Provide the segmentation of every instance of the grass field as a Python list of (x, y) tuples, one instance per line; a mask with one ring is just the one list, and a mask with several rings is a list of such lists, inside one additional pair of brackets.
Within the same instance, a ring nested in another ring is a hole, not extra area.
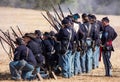
[[(4, 30), (5, 32), (8, 28), (9, 30), (11, 25), (16, 31), (16, 27), (17, 25), (19, 26), (23, 33), (30, 32), (34, 32), (35, 29), (39, 29), (44, 32), (45, 31), (49, 31), (54, 29), (51, 27), (50, 26), (46, 20), (42, 17), (41, 13), (42, 11), (29, 10), (25, 9), (20, 9), (10, 8), (0, 7), (0, 29)], [(71, 79), (64, 79), (60, 77), (58, 77), (58, 80), (52, 80), (54, 79), (46, 80), (42, 81), (45, 82), (120, 82), (120, 16), (114, 16), (108, 15), (111, 21), (110, 24), (114, 27), (118, 34), (118, 36), (116, 40), (115, 40), (113, 44), (115, 48), (115, 52), (112, 53), (112, 56), (111, 60), (113, 67), (113, 77), (104, 77), (104, 68), (102, 60), (100, 63), (100, 67), (99, 68), (92, 71), (92, 72), (88, 74), (84, 74), (70, 78)], [(10, 62), (8, 57), (6, 53), (5, 53), (0, 45), (0, 77), (0, 81), (6, 82), (4, 81), (9, 81), (11, 82), (13, 80), (10, 80), (9, 66), (9, 62)], [(103, 15), (97, 15), (97, 18), (101, 20), (102, 17), (106, 17)], [(8, 47), (5, 43), (6, 47), (7, 49)], [(36, 82), (38, 81), (33, 81)]]

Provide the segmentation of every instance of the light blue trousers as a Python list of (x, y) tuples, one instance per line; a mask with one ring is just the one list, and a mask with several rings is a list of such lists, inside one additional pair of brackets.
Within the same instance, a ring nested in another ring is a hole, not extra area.
[[(92, 69), (92, 61), (93, 55), (92, 57), (93, 51), (92, 53), (92, 48), (88, 48), (86, 54), (86, 73), (90, 72)], [(87, 46), (91, 46), (91, 40), (86, 40), (86, 43), (89, 45)]]
[(81, 67), (80, 56), (80, 52), (76, 51), (75, 53), (74, 62), (74, 73), (75, 75), (83, 73), (82, 72)]
[[(33, 78), (32, 71), (33, 73), (34, 67), (30, 64), (28, 64), (25, 60), (22, 60), (18, 61), (14, 61), (10, 62), (9, 66), (10, 68), (10, 70), (12, 77), (16, 77), (16, 79), (18, 79), (22, 77), (20, 76), (22, 76), (23, 80), (24, 79), (31, 80), (29, 79)], [(22, 71), (22, 75), (19, 73), (21, 72), (18, 71)]]
[(93, 52), (93, 68), (95, 68), (99, 67), (99, 61), (100, 51), (100, 47), (98, 46), (95, 47), (95, 52)]
[(71, 73), (71, 55), (72, 51), (68, 50), (65, 54), (61, 54), (59, 57), (59, 62), (61, 63), (59, 63), (62, 70), (62, 76), (65, 78), (70, 78), (72, 76)]

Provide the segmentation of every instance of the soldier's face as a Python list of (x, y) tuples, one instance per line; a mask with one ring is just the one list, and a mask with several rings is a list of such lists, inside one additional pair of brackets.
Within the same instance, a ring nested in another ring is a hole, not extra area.
[(102, 21), (102, 25), (105, 26), (108, 24), (104, 21)]
[(42, 39), (44, 40), (47, 39), (47, 38), (44, 34)]
[(89, 22), (89, 18), (88, 17), (84, 17), (86, 18), (82, 19), (83, 22)]
[(89, 21), (92, 25), (94, 22), (94, 20), (92, 19)]
[(26, 37), (23, 39), (25, 43), (26, 45), (31, 39), (28, 37)]

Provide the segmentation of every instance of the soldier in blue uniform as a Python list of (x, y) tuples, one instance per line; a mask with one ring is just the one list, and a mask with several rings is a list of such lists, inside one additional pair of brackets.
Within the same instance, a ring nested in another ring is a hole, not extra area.
[(39, 44), (40, 52), (43, 53), (42, 46), (43, 46), (42, 43), (42, 34), (40, 30), (35, 30), (34, 35), (35, 33), (35, 38), (33, 40), (37, 43)]
[(104, 28), (103, 31), (101, 40), (102, 42), (102, 50), (103, 60), (105, 68), (106, 74), (105, 72), (106, 76), (111, 76), (112, 74), (112, 70), (111, 72), (112, 65), (110, 61), (111, 55), (111, 51), (114, 51), (112, 43), (112, 41), (116, 39), (117, 35), (117, 34), (113, 28), (109, 25), (109, 21), (108, 17), (104, 17), (102, 20), (102, 24)]
[(96, 20), (96, 19), (95, 15), (89, 15), (89, 19), (91, 24), (93, 25), (94, 31), (94, 39), (92, 43), (93, 44), (92, 48), (93, 52), (93, 69), (98, 68), (99, 64), (100, 48), (101, 40), (100, 41), (101, 34), (103, 30), (102, 23), (100, 21)]
[(79, 21), (80, 17), (78, 13), (76, 14), (74, 14), (74, 15), (70, 17), (68, 16), (70, 21), (71, 18), (72, 31), (73, 29), (74, 36), (73, 34), (74, 39), (72, 41), (72, 47), (73, 45), (72, 53), (73, 55), (71, 57), (71, 67), (72, 75), (76, 75), (81, 73), (81, 69), (80, 56), (80, 52), (78, 48), (79, 47), (80, 49), (78, 38), (77, 33), (81, 24), (80, 19)]
[(46, 66), (48, 70), (49, 74), (51, 78), (57, 79), (57, 77), (54, 72), (54, 68), (56, 63), (56, 57), (55, 59), (56, 54), (55, 56), (54, 42), (51, 38), (50, 34), (47, 32), (46, 31), (43, 35), (43, 42), (44, 48), (43, 52), (46, 60)]
[(73, 37), (74, 34), (73, 33), (71, 26), (70, 20), (66, 19), (63, 19), (62, 22), (63, 28), (61, 28), (57, 36), (57, 40), (61, 42), (61, 48), (60, 59), (61, 65), (60, 63), (62, 71), (62, 76), (65, 78), (70, 78), (72, 76), (71, 71), (71, 62), (72, 48), (72, 43), (71, 42), (73, 41), (71, 41)]
[(89, 20), (88, 15), (84, 13), (82, 16), (83, 22), (83, 23), (80, 27), (83, 33), (84, 37), (83, 36), (83, 41), (85, 49), (85, 51), (83, 55), (81, 56), (82, 68), (83, 72), (86, 72), (87, 73), (91, 71), (92, 69), (92, 46), (91, 48), (94, 33), (94, 30), (92, 29), (94, 29), (92, 25), (93, 24), (90, 24)]
[(23, 37), (27, 47), (32, 51), (35, 57), (37, 62), (36, 71), (37, 76), (39, 76), (41, 77), (37, 77), (40, 79), (38, 80), (42, 80), (41, 76), (40, 75), (40, 67), (43, 63), (45, 61), (44, 57), (41, 53), (41, 49), (39, 44), (33, 40), (36, 38), (34, 34), (35, 33), (26, 33)]
[[(16, 80), (20, 80), (21, 78), (21, 77), (25, 80), (32, 80), (33, 78), (33, 77), (32, 73), (37, 63), (36, 64), (36, 60), (31, 50), (28, 48), (26, 46), (21, 38), (17, 38), (15, 44), (16, 44), (16, 48), (14, 54), (14, 61), (10, 62), (9, 67), (10, 65), (10, 70), (12, 77), (12, 79)], [(20, 70), (22, 72), (22, 76), (20, 72)]]

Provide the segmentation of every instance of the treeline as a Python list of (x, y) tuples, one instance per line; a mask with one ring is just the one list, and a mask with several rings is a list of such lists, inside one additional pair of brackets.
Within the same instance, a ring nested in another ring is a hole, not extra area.
[(68, 2), (72, 0), (0, 0), (0, 6), (8, 6), (18, 8), (23, 8), (36, 9), (50, 9), (51, 3), (55, 5), (59, 3), (61, 4), (62, 3)]
[[(72, 9), (76, 12), (84, 13), (85, 12), (89, 13), (104, 14), (109, 14), (120, 15), (120, 11), (119, 10), (120, 6), (120, 2), (119, 2), (120, 0), (0, 0), (0, 6), (6, 6), (18, 8), (22, 8), (37, 9), (43, 9), (50, 10), (51, 8), (51, 3), (55, 5), (59, 4), (57, 3), (63, 4), (65, 5), (62, 5), (63, 10), (66, 11), (65, 9), (69, 6)], [(67, 5), (65, 4), (68, 3)]]

